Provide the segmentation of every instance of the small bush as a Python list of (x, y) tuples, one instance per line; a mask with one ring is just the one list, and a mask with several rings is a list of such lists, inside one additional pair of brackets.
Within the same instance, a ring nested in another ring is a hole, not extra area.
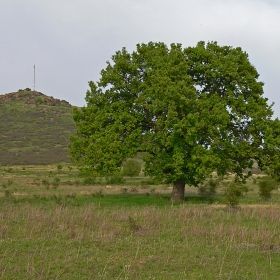
[(57, 165), (57, 170), (60, 171), (62, 170), (62, 165), (58, 164), (60, 165)]
[(50, 185), (50, 182), (46, 179), (42, 179), (41, 184), (42, 182), (43, 187), (44, 185), (46, 189), (49, 189)]
[(124, 176), (134, 177), (139, 176), (141, 169), (141, 163), (135, 160), (131, 159), (125, 161), (123, 165), (123, 169), (122, 171)]
[(198, 190), (200, 195), (209, 196), (214, 195), (219, 184), (219, 180), (217, 179), (213, 179), (211, 178), (202, 185), (201, 186), (200, 185)]
[(37, 97), (39, 98), (36, 98), (36, 104), (42, 104), (43, 103), (43, 99), (41, 97)]
[(67, 194), (66, 197), (69, 198), (74, 198), (78, 195), (75, 193), (71, 193), (73, 194)]
[(122, 184), (124, 183), (124, 179), (121, 173), (114, 173), (116, 174), (108, 175), (106, 177), (106, 183), (109, 184)]
[(258, 182), (259, 190), (259, 195), (262, 199), (267, 200), (271, 198), (271, 194), (272, 190), (278, 189), (277, 188), (277, 183), (273, 178), (266, 176), (265, 176)]
[(122, 193), (127, 193), (128, 191), (128, 189), (126, 188), (122, 188)]
[(56, 176), (53, 180), (53, 183), (52, 181), (53, 188), (56, 188), (54, 189), (58, 188), (60, 181), (61, 180), (57, 177)]
[(228, 206), (232, 207), (236, 207), (239, 203), (239, 200), (242, 195), (242, 187), (240, 184), (240, 183), (235, 182), (231, 182), (227, 187), (225, 193), (227, 199), (228, 205)]
[(10, 190), (5, 190), (5, 196), (6, 198), (10, 198), (13, 197), (13, 192)]
[[(83, 178), (83, 184), (86, 185), (92, 185), (96, 183), (96, 179), (95, 177), (87, 176)], [(78, 185), (80, 184), (80, 181), (79, 180), (75, 180), (75, 184)]]
[(96, 197), (104, 197), (104, 195), (103, 190), (98, 190), (100, 191), (97, 191), (93, 193), (91, 193), (91, 196)]
[(76, 179), (75, 179), (73, 183), (73, 184), (77, 186), (81, 185), (81, 184), (80, 180)]
[(38, 188), (40, 185), (40, 179), (39, 178), (35, 178), (33, 182), (34, 182), (34, 183)]

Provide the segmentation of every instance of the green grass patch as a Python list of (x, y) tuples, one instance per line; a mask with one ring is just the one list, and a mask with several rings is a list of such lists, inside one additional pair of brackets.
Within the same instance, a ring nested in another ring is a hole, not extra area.
[(1, 203), (1, 226), (0, 235), (1, 239), (0, 254), (4, 256), (1, 260), (1, 279), (203, 279), (277, 279), (280, 273), (279, 207), (245, 207), (235, 212), (230, 212), (226, 209), (203, 204), (183, 204), (175, 206), (170, 204), (166, 206), (141, 204), (120, 206), (124, 197), (114, 197), (118, 202), (106, 207), (100, 203), (101, 198), (78, 206), (73, 205), (45, 204), (38, 205), (27, 203), (16, 204), (10, 203)]
[(182, 203), (170, 203), (171, 186), (167, 185), (149, 184), (149, 178), (142, 177), (130, 178), (122, 185), (107, 185), (104, 178), (97, 178), (102, 184), (83, 184), (83, 179), (75, 167), (61, 162), (55, 165), (44, 165), (0, 166), (0, 279), (145, 279), (279, 279), (280, 271), (280, 225), (279, 221), (280, 195), (278, 190), (273, 190), (271, 199), (263, 200), (259, 196), (257, 176), (247, 182), (248, 192), (240, 198), (240, 205), (235, 208), (227, 208), (224, 192), (226, 182), (222, 182), (214, 195), (199, 195), (198, 189), (186, 186), (186, 201)]

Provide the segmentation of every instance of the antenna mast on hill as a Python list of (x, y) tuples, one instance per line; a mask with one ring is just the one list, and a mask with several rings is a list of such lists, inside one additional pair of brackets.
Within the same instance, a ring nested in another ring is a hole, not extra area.
[(35, 90), (35, 64), (34, 67), (34, 82), (33, 84), (34, 88), (34, 92)]

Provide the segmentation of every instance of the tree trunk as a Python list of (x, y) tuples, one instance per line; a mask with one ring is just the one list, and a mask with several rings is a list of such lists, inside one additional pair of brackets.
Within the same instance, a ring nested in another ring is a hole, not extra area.
[(185, 184), (184, 180), (181, 180), (179, 179), (173, 183), (173, 188), (171, 196), (171, 200), (172, 202), (179, 201), (185, 201)]

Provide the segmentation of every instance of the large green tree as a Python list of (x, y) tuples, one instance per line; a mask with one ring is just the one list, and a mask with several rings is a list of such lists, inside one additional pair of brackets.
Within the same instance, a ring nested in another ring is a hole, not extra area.
[(86, 94), (86, 106), (73, 112), (78, 132), (71, 139), (71, 157), (81, 170), (88, 171), (95, 175), (102, 175), (117, 172), (124, 160), (142, 151), (144, 157), (146, 174), (157, 178), (168, 183), (173, 183), (172, 200), (185, 200), (185, 184), (196, 186), (204, 181), (214, 171), (221, 175), (235, 174), (236, 179), (244, 180), (250, 173), (243, 172), (251, 168), (255, 159), (262, 168), (277, 171), (278, 165), (270, 168), (277, 154), (279, 125), (278, 120), (272, 120), (273, 111), (263, 96), (263, 83), (258, 80), (259, 75), (254, 66), (249, 62), (248, 55), (239, 48), (220, 46), (215, 42), (208, 43), (200, 42), (196, 46), (183, 49), (180, 44), (173, 44), (169, 47), (162, 43), (139, 44), (134, 52), (130, 53), (124, 48), (113, 55), (111, 62), (107, 62), (107, 68), (101, 71), (101, 78), (97, 83), (89, 82), (90, 89)]

